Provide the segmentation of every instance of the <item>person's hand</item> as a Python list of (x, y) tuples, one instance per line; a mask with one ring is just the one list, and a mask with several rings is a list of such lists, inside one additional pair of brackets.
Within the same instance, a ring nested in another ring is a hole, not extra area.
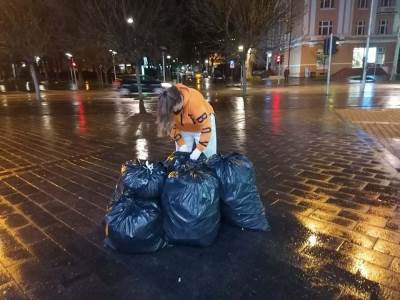
[(181, 146), (180, 146), (177, 151), (180, 152), (190, 152), (190, 151), (187, 145), (185, 144)]
[(200, 156), (202, 152), (196, 148), (191, 154), (190, 157), (190, 159), (196, 161)]

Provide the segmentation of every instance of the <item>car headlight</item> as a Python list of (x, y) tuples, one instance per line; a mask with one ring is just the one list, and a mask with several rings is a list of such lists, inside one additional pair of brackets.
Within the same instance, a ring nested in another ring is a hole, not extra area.
[(171, 83), (163, 82), (162, 81), (161, 86), (164, 88), (168, 88), (172, 87), (172, 84)]

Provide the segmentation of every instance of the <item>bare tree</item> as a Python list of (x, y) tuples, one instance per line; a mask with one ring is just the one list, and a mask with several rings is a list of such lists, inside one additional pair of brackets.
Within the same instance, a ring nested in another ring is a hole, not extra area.
[(141, 84), (140, 86), (141, 78), (140, 62), (144, 55), (149, 56), (159, 56), (161, 52), (159, 46), (164, 45), (168, 46), (171, 42), (167, 39), (170, 35), (171, 30), (175, 25), (176, 20), (170, 17), (171, 5), (171, 1), (159, 0), (136, 1), (124, 0), (80, 0), (80, 16), (82, 33), (86, 40), (90, 40), (101, 46), (105, 49), (112, 49), (118, 52), (118, 56), (123, 59), (134, 62), (136, 66), (136, 74), (140, 97), (142, 97)]
[(286, 18), (288, 11), (289, 2), (281, 0), (205, 0), (201, 1), (191, 0), (190, 4), (193, 24), (204, 43), (211, 48), (217, 49), (225, 51), (228, 55), (237, 52), (238, 45), (242, 45), (246, 56), (247, 74), (250, 78), (252, 67), (252, 62), (254, 62), (254, 50), (266, 36), (267, 32), (279, 21)]
[(26, 62), (29, 66), (31, 75), (34, 85), (37, 100), (40, 100), (40, 94), (39, 81), (35, 56), (40, 57), (46, 54), (52, 36), (51, 31), (53, 26), (51, 14), (48, 8), (48, 1), (44, 0), (14, 0), (12, 1), (3, 1), (0, 10), (0, 39), (4, 44), (3, 46), (15, 57)]

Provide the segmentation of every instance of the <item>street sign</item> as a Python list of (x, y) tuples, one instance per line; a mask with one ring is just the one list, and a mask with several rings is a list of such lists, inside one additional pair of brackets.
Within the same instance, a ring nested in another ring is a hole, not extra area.
[(235, 68), (235, 64), (234, 60), (231, 60), (230, 63), (230, 69), (234, 69)]

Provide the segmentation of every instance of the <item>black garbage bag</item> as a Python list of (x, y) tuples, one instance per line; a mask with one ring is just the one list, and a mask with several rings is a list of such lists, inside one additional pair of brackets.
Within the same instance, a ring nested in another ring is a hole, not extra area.
[[(176, 152), (171, 153), (163, 163), (164, 166), (167, 172), (168, 173), (177, 170), (180, 166), (185, 165), (189, 160), (190, 162), (190, 154), (192, 153), (184, 152), (180, 152), (176, 151)], [(197, 162), (203, 162), (206, 160), (206, 156), (202, 153), (198, 159)]]
[(162, 218), (161, 210), (156, 201), (150, 200), (134, 199), (123, 196), (111, 209), (106, 215), (104, 219), (106, 228), (106, 235), (105, 244), (115, 250), (126, 253), (141, 253), (154, 252), (162, 248), (165, 244), (163, 237)]
[(253, 230), (266, 231), (270, 228), (265, 215), (265, 211), (256, 184), (256, 179), (254, 168), (252, 163), (246, 156), (236, 153), (232, 153), (227, 155), (216, 154), (208, 159), (207, 166), (214, 171), (220, 182), (221, 204), (222, 217), (224, 221), (242, 228)]
[(135, 161), (128, 161), (123, 164), (121, 168), (121, 175), (116, 186), (110, 205), (110, 207), (116, 203), (123, 196), (127, 196), (142, 199), (156, 199), (161, 197), (163, 187), (167, 172), (161, 163), (139, 160)]
[(194, 163), (180, 167), (177, 171), (170, 173), (165, 183), (162, 198), (162, 204), (164, 216), (163, 223), (167, 241), (173, 244), (183, 244), (195, 246), (208, 246), (212, 244), (218, 233), (220, 222), (218, 180), (209, 169), (202, 168), (202, 164), (195, 165)]

